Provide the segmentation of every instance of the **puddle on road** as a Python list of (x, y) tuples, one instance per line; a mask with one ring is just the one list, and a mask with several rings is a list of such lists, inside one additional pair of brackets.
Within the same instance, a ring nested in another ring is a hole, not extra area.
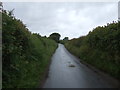
[(75, 67), (74, 63), (73, 65), (69, 60), (68, 63), (69, 64), (68, 67)]
[(71, 64), (70, 63), (69, 67), (75, 67), (75, 65)]

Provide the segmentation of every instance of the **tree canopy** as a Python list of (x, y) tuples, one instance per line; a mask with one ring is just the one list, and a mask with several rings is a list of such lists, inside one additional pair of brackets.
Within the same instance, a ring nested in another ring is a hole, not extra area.
[(67, 41), (70, 39), (67, 37), (66, 37), (62, 40)]
[(59, 33), (53, 33), (48, 37), (54, 40), (58, 43), (59, 43), (59, 40), (61, 36)]

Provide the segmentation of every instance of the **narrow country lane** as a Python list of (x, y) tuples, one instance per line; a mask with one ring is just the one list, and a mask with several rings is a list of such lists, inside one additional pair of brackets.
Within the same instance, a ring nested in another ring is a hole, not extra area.
[(108, 88), (113, 87), (107, 83), (108, 82), (104, 80), (101, 76), (90, 69), (81, 63), (77, 59), (77, 58), (69, 53), (64, 46), (65, 45), (60, 44), (59, 45), (55, 53), (52, 58), (52, 60), (49, 71), (49, 74), (44, 86), (44, 88)]

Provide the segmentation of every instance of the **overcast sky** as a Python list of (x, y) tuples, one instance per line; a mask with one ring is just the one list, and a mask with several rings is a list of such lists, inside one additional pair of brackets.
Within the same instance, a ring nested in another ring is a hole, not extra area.
[(51, 33), (56, 32), (61, 34), (61, 39), (62, 39), (67, 36), (67, 37), (71, 38), (69, 39), (75, 38), (88, 34), (88, 32), (93, 30), (93, 28), (94, 28), (101, 25), (105, 25), (113, 21), (117, 21), (118, 19), (118, 3), (116, 2), (85, 2), (67, 3), (63, 2), (59, 3), (55, 2), (54, 3), (42, 2), (15, 2), (17, 3), (11, 2), (4, 2), (3, 5), (4, 5), (4, 9), (9, 10), (15, 9), (14, 11), (14, 15), (18, 18), (22, 20), (24, 24), (26, 24), (30, 31), (33, 32), (40, 33), (40, 35), (45, 36), (43, 35), (49, 36)]

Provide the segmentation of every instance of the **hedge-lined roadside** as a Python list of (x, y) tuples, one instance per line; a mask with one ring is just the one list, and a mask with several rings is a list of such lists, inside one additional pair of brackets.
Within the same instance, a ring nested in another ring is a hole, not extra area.
[(3, 36), (2, 37), (3, 41), (2, 46), (2, 62), (3, 70), (2, 87), (5, 88), (34, 88), (39, 86), (40, 82), (42, 79), (45, 71), (55, 50), (57, 47), (57, 43), (54, 41), (46, 37), (42, 37), (38, 34), (34, 34), (29, 31), (26, 27), (21, 20), (16, 19), (12, 14), (12, 12), (8, 12), (4, 10), (2, 13), (2, 32)]
[(112, 76), (120, 80), (120, 21), (119, 23), (115, 22), (114, 22), (110, 24), (107, 24), (107, 26), (100, 26), (96, 28), (91, 32), (89, 32), (89, 34), (85, 36), (82, 36), (82, 37), (70, 40), (65, 43), (65, 47), (72, 53), (78, 57), (82, 60), (96, 67), (103, 71), (108, 73)]

